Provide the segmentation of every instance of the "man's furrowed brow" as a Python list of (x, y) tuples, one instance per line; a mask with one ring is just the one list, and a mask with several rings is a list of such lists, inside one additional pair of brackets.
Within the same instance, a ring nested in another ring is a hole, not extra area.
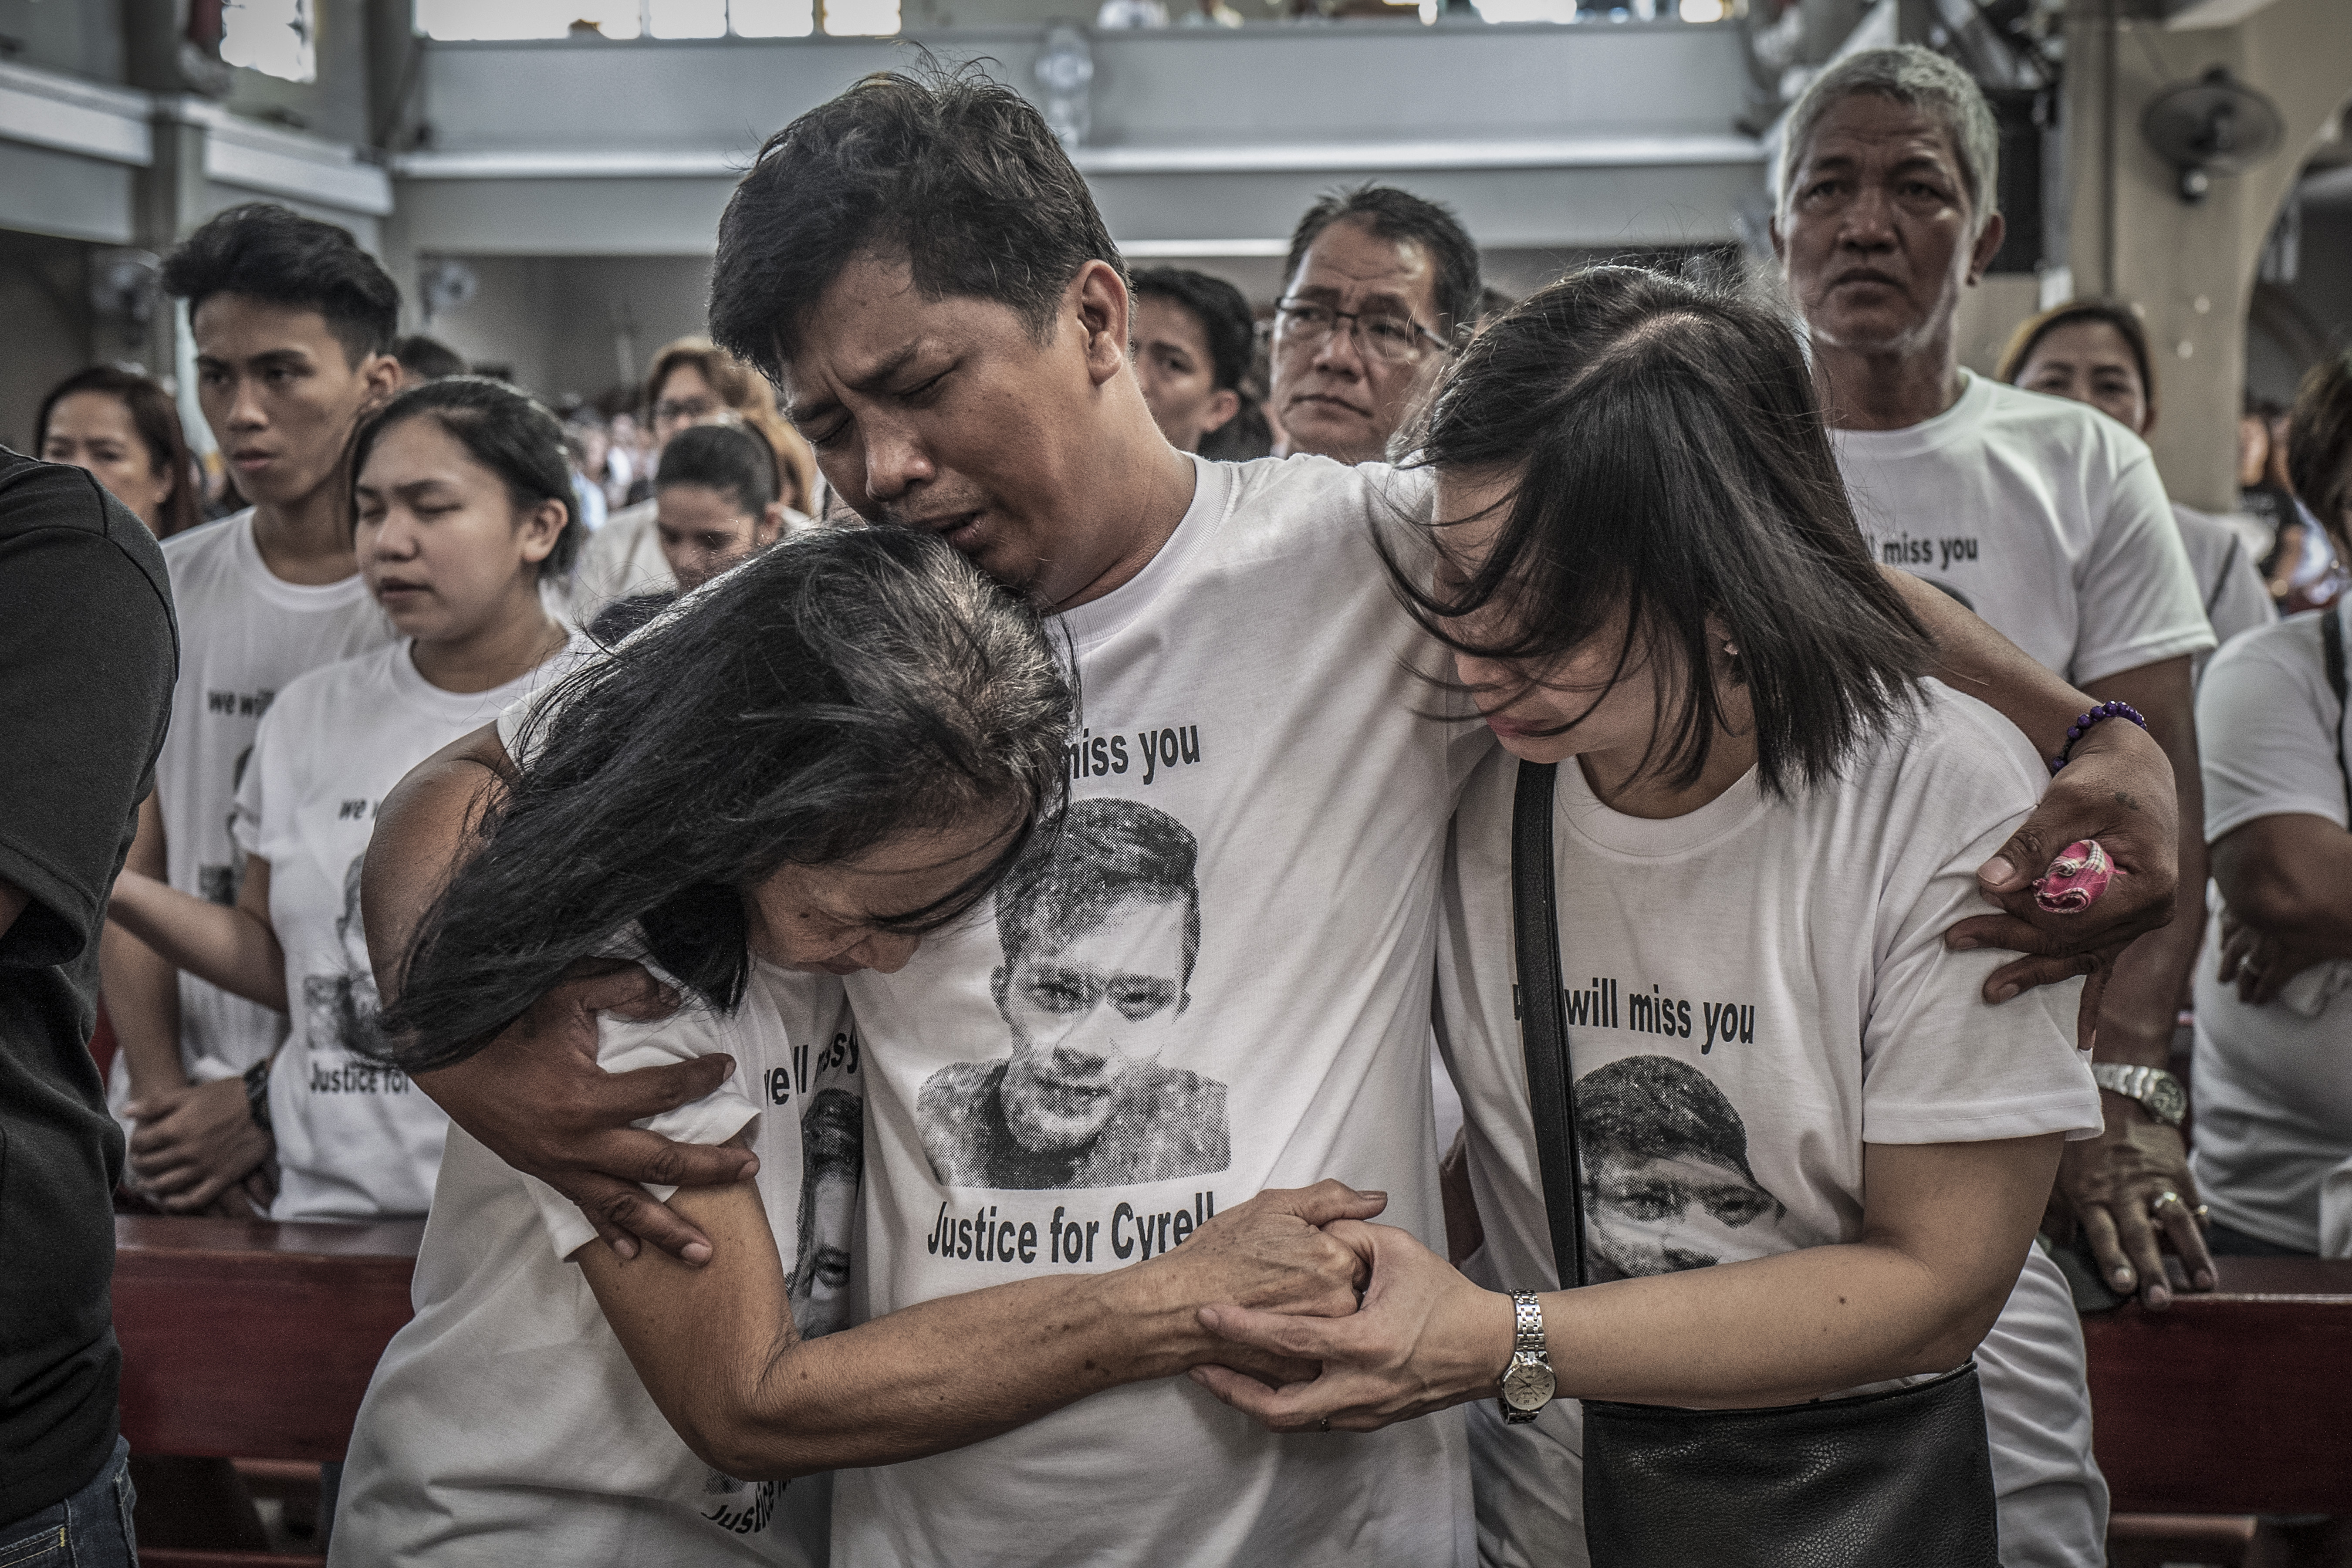
[[(871, 394), (881, 389), (920, 353), (923, 345), (919, 341), (908, 342), (878, 360), (869, 368), (844, 381), (850, 390), (862, 394)], [(805, 404), (795, 401), (786, 408), (786, 416), (797, 424), (808, 419), (822, 417), (836, 405), (830, 397), (816, 399)]]

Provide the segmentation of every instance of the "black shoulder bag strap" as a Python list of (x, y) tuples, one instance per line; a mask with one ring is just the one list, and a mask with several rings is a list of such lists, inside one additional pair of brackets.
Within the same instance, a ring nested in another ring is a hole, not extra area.
[(2347, 703), (2347, 663), (2341, 605), (2331, 605), (2321, 613), (2326, 674), (2329, 686), (2340, 706), (2335, 737), (2335, 755), (2344, 786), (2348, 815), (2352, 813), (2352, 770), (2347, 770), (2345, 755), (2346, 710)]
[(1538, 1154), (1559, 1282), (1562, 1289), (1589, 1283), (1578, 1145), (1560, 963), (1552, 827), (1557, 764), (1518, 762), (1513, 809), (1511, 886), (1518, 985), (1517, 1002)]

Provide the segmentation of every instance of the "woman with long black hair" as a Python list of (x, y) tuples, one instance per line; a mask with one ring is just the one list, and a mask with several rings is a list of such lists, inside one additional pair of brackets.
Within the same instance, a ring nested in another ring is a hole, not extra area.
[[(663, 976), (685, 1005), (668, 1016), (603, 1019), (597, 1060), (614, 1073), (724, 1053), (735, 1069), (720, 1089), (677, 1109), (650, 1103), (639, 1126), (687, 1142), (740, 1144), (757, 1155), (756, 1179), (677, 1194), (713, 1245), (694, 1268), (653, 1250), (623, 1258), (574, 1205), (453, 1127), (416, 1274), (417, 1317), (389, 1345), (357, 1420), (331, 1549), (334, 1563), (479, 1565), (825, 1561), (826, 1470), (904, 1459), (978, 1440), (1112, 1384), (1175, 1373), (1213, 1346), (1193, 1310), (1233, 1291), (1330, 1311), (1353, 1308), (1354, 1258), (1262, 1199), (1215, 1216), (1191, 1246), (1111, 1274), (1036, 1277), (844, 1328), (863, 1120), (863, 1054), (838, 976), (905, 965), (925, 934), (961, 917), (1033, 846), (1047, 851), (1064, 790), (1072, 696), (1041, 620), (937, 538), (906, 530), (820, 530), (761, 554), (497, 726), (511, 771), (480, 796), (455, 871), (395, 954), (379, 951), (386, 1054), (420, 1073), (467, 1060), (583, 961), (633, 959)], [(998, 1226), (975, 1247), (966, 1221), (966, 1256), (1038, 1255), (1036, 1226)], [(1248, 1240), (1271, 1215), (1292, 1247), (1287, 1259)], [(1381, 1205), (1329, 1184), (1348, 1213)], [(378, 940), (404, 918), (370, 910)]]
[[(1976, 868), (2032, 807), (2047, 769), (1992, 710), (1931, 679), (1933, 646), (1874, 565), (1851, 515), (1797, 339), (1765, 309), (1634, 268), (1598, 268), (1556, 283), (1485, 330), (1437, 395), (1420, 449), (1438, 481), (1431, 563), (1395, 562), (1400, 595), (1454, 654), (1457, 675), (1502, 742), (1470, 781), (1454, 823), (1440, 974), (1441, 1042), (1466, 1104), (1467, 1170), (1485, 1239), (1465, 1275), (1391, 1227), (1335, 1226), (1374, 1266), (1363, 1314), (1340, 1323), (1213, 1309), (1235, 1342), (1323, 1363), (1320, 1378), (1277, 1392), (1212, 1367), (1192, 1375), (1278, 1429), (1364, 1429), (1469, 1400), (1483, 1561), (1584, 1562), (1594, 1436), (1579, 1400), (1703, 1409), (1769, 1407), (1957, 1377), (2022, 1285), (2062, 1143), (2099, 1127), (2098, 1097), (2074, 1038), (2079, 986), (2047, 987), (1994, 1007), (1980, 992), (1999, 956), (1948, 949), (1941, 933), (1980, 905)], [(1974, 1459), (1929, 1480), (1937, 1502), (1977, 1512), (1987, 1563), (1994, 1492), (2064, 1489), (2068, 1415), (2083, 1404), (2080, 1340), (2059, 1283), (2063, 1337), (1983, 1354), (1993, 1428), (2047, 1426), (2062, 1452), (1984, 1462), (1980, 1417)], [(1625, 1550), (1622, 1517), (1593, 1547), (1594, 1562), (1846, 1563), (1840, 1542), (1760, 1539), (1775, 1526), (1739, 1513), (1727, 1468), (1635, 1524), (1696, 1530), (1714, 1546), (1656, 1557)], [(1550, 940), (1516, 936), (1513, 885), (1548, 861), (1558, 893), (1549, 911), (1520, 883), (1521, 918), (1556, 918), (1564, 1125), (1539, 1137), (1530, 1096), (1546, 985), (1513, 962)], [(1567, 1217), (1548, 1205), (1547, 1161), (1556, 1203), (1576, 1190), (1583, 1255), (1554, 1246)]]

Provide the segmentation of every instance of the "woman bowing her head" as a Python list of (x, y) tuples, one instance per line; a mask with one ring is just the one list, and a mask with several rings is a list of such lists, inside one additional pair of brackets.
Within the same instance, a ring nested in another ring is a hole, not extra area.
[[(1555, 1543), (1586, 1540), (1595, 1563), (1773, 1563), (1774, 1510), (1746, 1510), (1740, 1465), (1759, 1448), (1710, 1439), (1707, 1485), (1667, 1508), (1620, 1482), (1621, 1434), (1591, 1426), (1586, 1405), (1843, 1415), (1820, 1400), (1909, 1390), (1962, 1411), (1951, 1429), (1978, 1441), (1912, 1471), (1918, 1520), (1989, 1552), (1998, 1492), (2001, 1537), (2082, 1535), (2095, 1550), (2105, 1498), (2090, 1460), (2082, 1343), (2063, 1278), (2031, 1246), (2063, 1141), (2098, 1129), (2098, 1095), (2075, 1045), (2076, 984), (2041, 989), (1995, 1007), (1981, 994), (1999, 954), (1948, 949), (1944, 930), (1981, 907), (1976, 870), (2035, 805), (2047, 772), (2021, 736), (1989, 708), (1928, 677), (1933, 649), (1856, 530), (1797, 336), (1761, 307), (1634, 268), (1601, 268), (1564, 279), (1486, 328), (1434, 396), (1419, 449), (1439, 497), (1426, 562), (1391, 557), (1401, 597), (1452, 655), (1455, 679), (1501, 742), (1471, 778), (1453, 826), (1440, 973), (1440, 1040), (1466, 1106), (1466, 1177), (1485, 1236), (1465, 1276), (1395, 1228), (1335, 1225), (1374, 1267), (1362, 1314), (1328, 1321), (1213, 1308), (1230, 1339), (1323, 1363), (1318, 1380), (1277, 1390), (1211, 1366), (1192, 1375), (1277, 1428), (1363, 1429), (1469, 1401), (1479, 1533), (1508, 1560), (1583, 1561)], [(1805, 1562), (1948, 1561), (1906, 1539), (1888, 1556), (1823, 1540)]]

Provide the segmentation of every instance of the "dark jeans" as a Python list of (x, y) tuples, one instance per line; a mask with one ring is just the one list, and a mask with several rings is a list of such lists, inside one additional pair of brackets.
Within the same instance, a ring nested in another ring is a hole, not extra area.
[(0, 1524), (0, 1568), (137, 1568), (132, 1516), (136, 1495), (128, 1473), (128, 1443), (119, 1437), (112, 1458), (89, 1482), (64, 1500), (11, 1523)]

